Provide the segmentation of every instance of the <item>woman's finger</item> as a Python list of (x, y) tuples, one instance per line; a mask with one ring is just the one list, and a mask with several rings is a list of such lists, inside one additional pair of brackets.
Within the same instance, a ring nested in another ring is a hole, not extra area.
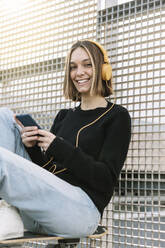
[(38, 133), (42, 136), (49, 136), (51, 133), (49, 131), (41, 130), (43, 129), (38, 129)]
[(36, 135), (38, 135), (38, 131), (37, 130), (33, 131), (31, 131), (27, 132), (23, 130), (22, 129), (21, 134), (22, 139), (24, 137), (28, 137)]
[(38, 136), (31, 136), (29, 137), (25, 136), (20, 136), (22, 137), (22, 141), (25, 142), (37, 141), (38, 140)]
[(38, 130), (39, 129), (35, 126), (29, 126), (27, 127), (23, 127), (22, 132), (26, 132)]

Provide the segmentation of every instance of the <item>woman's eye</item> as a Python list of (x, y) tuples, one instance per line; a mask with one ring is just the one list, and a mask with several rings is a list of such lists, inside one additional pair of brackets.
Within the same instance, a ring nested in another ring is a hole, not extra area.
[(90, 63), (84, 65), (87, 67), (91, 67), (93, 65)]
[(72, 70), (76, 69), (76, 66), (70, 66), (70, 70)]

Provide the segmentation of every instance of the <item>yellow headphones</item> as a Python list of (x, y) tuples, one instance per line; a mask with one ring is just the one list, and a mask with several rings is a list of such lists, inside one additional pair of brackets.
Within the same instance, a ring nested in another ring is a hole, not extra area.
[(104, 64), (102, 66), (102, 79), (106, 81), (111, 80), (112, 76), (112, 68), (108, 58), (107, 52), (99, 43), (92, 40), (87, 39), (87, 41), (88, 41), (96, 45), (101, 51), (103, 55), (104, 59)]

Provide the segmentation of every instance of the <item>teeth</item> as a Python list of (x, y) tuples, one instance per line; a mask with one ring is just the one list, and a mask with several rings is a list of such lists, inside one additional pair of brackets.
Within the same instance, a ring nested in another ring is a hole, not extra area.
[(87, 79), (83, 80), (79, 80), (78, 83), (84, 83), (88, 81)]

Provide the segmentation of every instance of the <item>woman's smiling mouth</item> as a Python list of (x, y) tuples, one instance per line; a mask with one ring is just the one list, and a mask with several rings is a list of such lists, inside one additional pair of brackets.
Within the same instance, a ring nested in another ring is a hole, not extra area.
[(90, 79), (88, 78), (89, 79), (85, 79), (77, 80), (77, 82), (79, 85), (88, 83)]

